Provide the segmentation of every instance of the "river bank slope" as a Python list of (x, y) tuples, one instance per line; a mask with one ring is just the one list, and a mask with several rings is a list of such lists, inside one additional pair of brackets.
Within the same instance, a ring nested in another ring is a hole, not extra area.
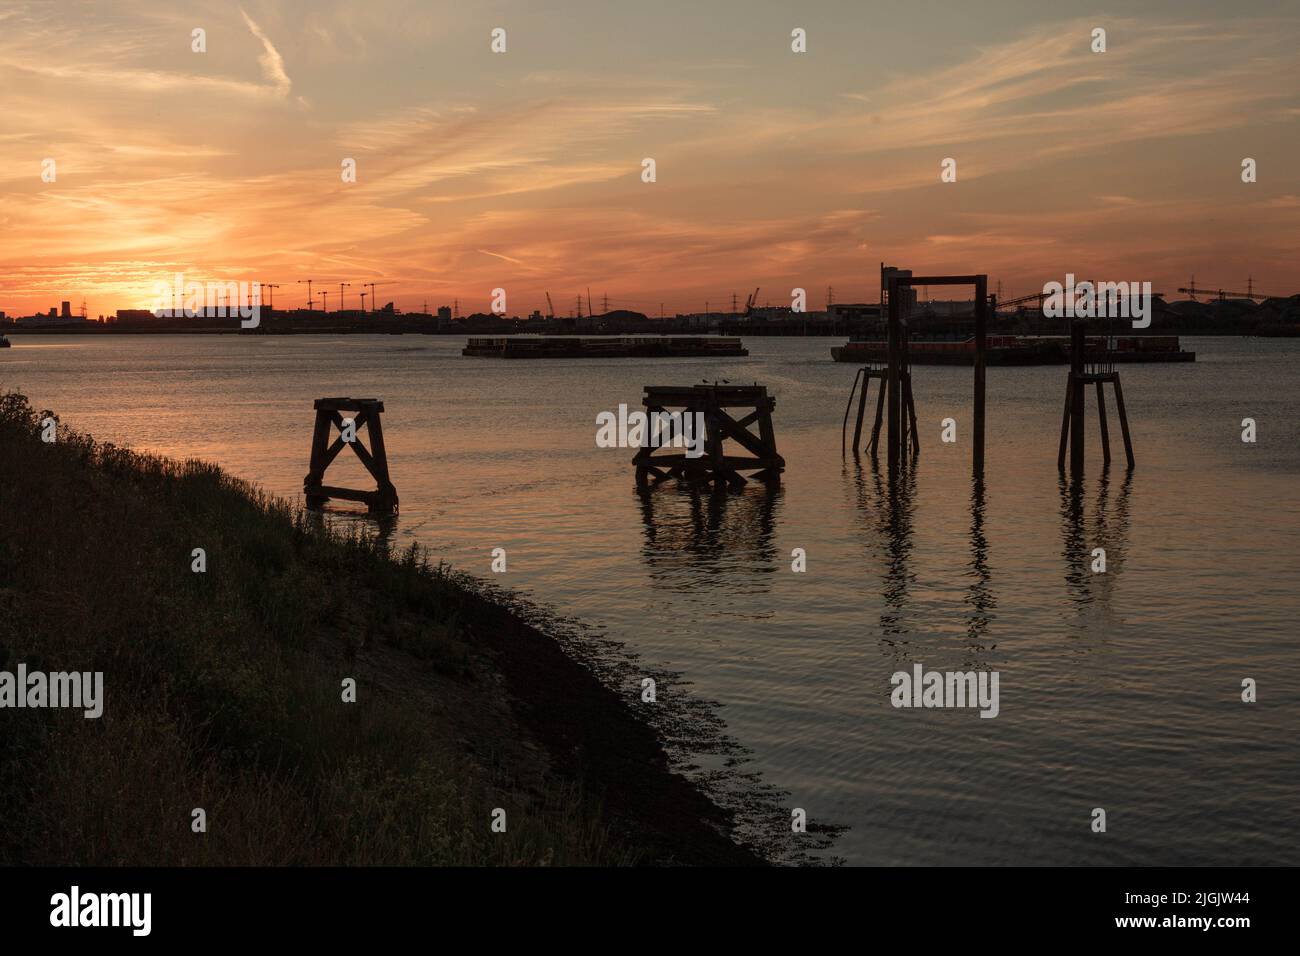
[[(732, 818), (676, 773), (654, 731), (635, 714), (636, 701), (602, 683), (548, 635), (468, 579), (429, 565), (415, 548), (397, 556), (376, 536), (343, 531), (201, 461), (173, 461), (94, 441), (59, 424), (55, 442), (42, 441), (43, 419), (20, 395), (0, 395), (0, 670), (103, 672), (104, 715), (86, 720), (81, 710), (0, 708), (0, 804), (6, 808), (0, 864), (147, 865), (465, 865), (756, 864), (764, 860), (734, 839)], [(195, 830), (196, 809), (203, 809), (207, 831)], [(348, 680), (355, 681), (355, 702), (344, 701)]]

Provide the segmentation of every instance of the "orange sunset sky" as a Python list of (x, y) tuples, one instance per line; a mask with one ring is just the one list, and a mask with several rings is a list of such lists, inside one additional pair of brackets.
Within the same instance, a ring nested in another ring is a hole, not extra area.
[[(1071, 273), (1101, 280), (1147, 280), (1170, 296), (1194, 274), (1199, 284), (1290, 294), (1300, 289), (1300, 6), (1291, 2), (1154, 2), (1106, 6), (1075, 2), (610, 2), (246, 2), (242, 3), (6, 3), (0, 6), (0, 310), (25, 315), (68, 299), (96, 314), (150, 306), (154, 284), (182, 271), (187, 279), (277, 282), (276, 306), (305, 304), (305, 278), (351, 286), (346, 305), (356, 308), (361, 282), (386, 282), (380, 297), (408, 310), (460, 301), (461, 312), (487, 311), (492, 288), (505, 287), (511, 314), (546, 308), (545, 291), (565, 314), (579, 293), (652, 314), (726, 307), (760, 285), (759, 303), (786, 304), (795, 285), (820, 309), (831, 284), (837, 301), (874, 300), (880, 260), (925, 272), (987, 272), (1009, 298)], [(1258, 161), (1258, 183), (1241, 182), (1242, 158)], [(507, 29), (507, 53), (490, 51), (492, 28)], [(1107, 29), (1107, 53), (1090, 51), (1092, 28)], [(807, 53), (791, 53), (791, 29), (807, 30)], [(957, 159), (957, 183), (940, 182), (940, 162)], [(642, 158), (656, 159), (657, 183), (641, 182)], [(190, 52), (193, 28), (206, 30), (207, 53)], [(357, 183), (341, 182), (340, 162), (356, 159)], [(41, 181), (44, 159), (56, 160), (57, 181)]]

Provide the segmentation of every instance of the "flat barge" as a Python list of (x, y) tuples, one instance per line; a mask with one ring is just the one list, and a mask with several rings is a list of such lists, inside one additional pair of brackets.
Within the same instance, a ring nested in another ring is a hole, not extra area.
[[(1113, 349), (1108, 350), (1106, 336), (1088, 336), (1085, 341), (1086, 361), (1128, 363), (1195, 362), (1195, 353), (1181, 349), (1178, 336), (1116, 336)], [(985, 363), (989, 366), (1062, 365), (1069, 363), (1070, 345), (1069, 336), (988, 335), (986, 339)], [(913, 337), (907, 345), (910, 364), (974, 366), (976, 340), (971, 336), (963, 339), (929, 339)], [(888, 362), (888, 348), (885, 339), (852, 340), (830, 350), (834, 361), (862, 364)]]
[(516, 335), (496, 337), (470, 337), (461, 355), (469, 356), (514, 359), (688, 357), (718, 357), (745, 356), (749, 354), (739, 338), (708, 336), (647, 336), (593, 337)]

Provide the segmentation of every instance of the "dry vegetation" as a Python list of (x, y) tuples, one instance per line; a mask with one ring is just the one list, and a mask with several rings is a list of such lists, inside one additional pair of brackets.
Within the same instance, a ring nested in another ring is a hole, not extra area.
[[(475, 645), (462, 586), (412, 551), (394, 558), (374, 537), (339, 532), (200, 461), (173, 462), (97, 442), (60, 426), (57, 443), (40, 441), (40, 418), (21, 395), (0, 395), (0, 669), (104, 671), (106, 707), (102, 719), (86, 720), (79, 710), (0, 710), (0, 802), (4, 815), (0, 863), (104, 865), (607, 864), (639, 860), (624, 839), (612, 839), (599, 802), (584, 798), (574, 776), (555, 773), (546, 754), (520, 731), (489, 655)], [(491, 809), (508, 809), (508, 833), (490, 833)], [(358, 703), (341, 703), (341, 679), (358, 678)], [(207, 811), (208, 833), (191, 832), (191, 809)], [(206, 549), (207, 573), (191, 572), (191, 550)]]

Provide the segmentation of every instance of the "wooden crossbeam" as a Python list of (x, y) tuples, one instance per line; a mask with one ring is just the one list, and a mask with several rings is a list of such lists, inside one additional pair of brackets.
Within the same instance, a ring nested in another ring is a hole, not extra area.
[[(384, 403), (374, 399), (324, 398), (313, 403), (316, 414), (308, 474), (304, 480), (304, 493), (308, 508), (318, 508), (331, 498), (364, 502), (371, 513), (396, 514), (398, 507), (398, 497), (389, 475), (380, 417)], [(346, 446), (350, 446), (368, 472), (376, 480), (376, 489), (371, 491), (324, 485), (324, 473)], [(351, 442), (344, 439), (345, 422), (339, 412), (354, 412), (353, 424), (354, 438)], [(356, 433), (364, 426), (370, 438), (370, 449), (366, 448)], [(337, 427), (341, 434), (330, 443), (331, 427)]]
[[(643, 399), (646, 414), (652, 418), (661, 413), (702, 414), (704, 422), (703, 453), (693, 458), (682, 452), (655, 454), (656, 448), (648, 446), (639, 448), (633, 458), (639, 484), (646, 485), (652, 478), (656, 484), (669, 476), (690, 482), (711, 482), (739, 488), (748, 482), (743, 472), (755, 472), (762, 478), (778, 478), (786, 463), (776, 450), (775, 433), (771, 418), (776, 403), (763, 386), (702, 385), (691, 386), (646, 386)], [(724, 441), (733, 441), (755, 457), (725, 453)], [(658, 435), (660, 448), (672, 441), (671, 425), (665, 434)], [(727, 409), (751, 409), (737, 420)]]

